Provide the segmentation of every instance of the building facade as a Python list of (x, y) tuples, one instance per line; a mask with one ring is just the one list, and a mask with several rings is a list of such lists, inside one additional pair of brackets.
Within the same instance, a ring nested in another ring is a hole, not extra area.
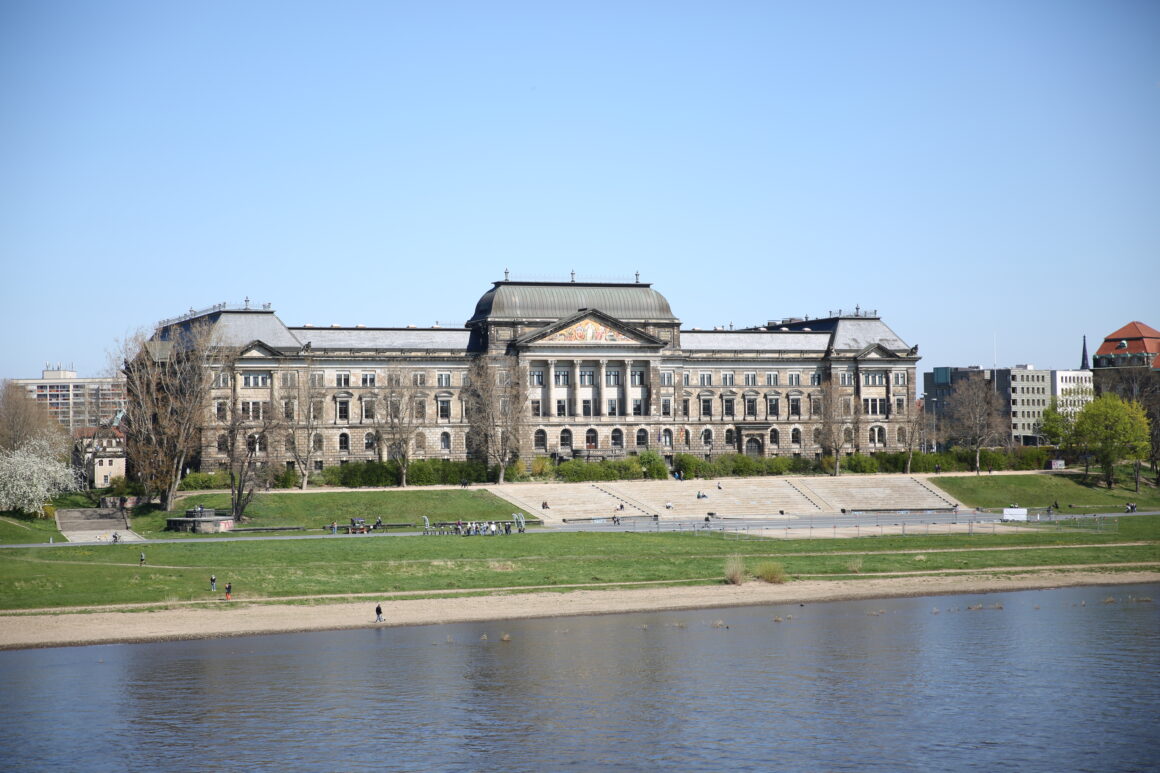
[(49, 415), (72, 433), (83, 427), (95, 427), (110, 423), (125, 406), (126, 393), (123, 378), (78, 378), (76, 371), (61, 368), (58, 364), (57, 368), (45, 368), (40, 379), (12, 379), (15, 383), (26, 389), (29, 397), (46, 406)]
[[(680, 452), (710, 457), (731, 452), (762, 456), (817, 456), (820, 390), (830, 380), (839, 387), (850, 418), (850, 442), (844, 453), (904, 450), (913, 410), (917, 348), (904, 343), (876, 314), (860, 311), (817, 319), (787, 319), (744, 330), (684, 330), (665, 298), (648, 283), (523, 282), (503, 280), (484, 293), (463, 328), (286, 327), (271, 309), (216, 307), (162, 323), (155, 338), (165, 340), (170, 329), (200, 323), (211, 325), (218, 343), (238, 348), (230, 372), (217, 374), (204, 430), (200, 466), (206, 472), (225, 465), (221, 430), (232, 403), (251, 418), (274, 410), (297, 443), (308, 442), (317, 452), (312, 472), (336, 464), (381, 458), (381, 430), (387, 393), (402, 387), (416, 407), (412, 458), (465, 459), (469, 453), (464, 386), (475, 357), (503, 355), (515, 363), (527, 387), (524, 457), (613, 459), (651, 449), (669, 458)], [(294, 466), (291, 456), (269, 443), (270, 464)]]

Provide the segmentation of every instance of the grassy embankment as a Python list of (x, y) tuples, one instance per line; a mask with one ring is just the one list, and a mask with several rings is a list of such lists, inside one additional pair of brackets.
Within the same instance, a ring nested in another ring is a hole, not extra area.
[[(1115, 528), (1097, 532), (1057, 525), (1017, 533), (803, 540), (737, 540), (711, 535), (629, 533), (533, 534), (489, 538), (354, 536), (313, 539), (213, 541), (199, 540), (145, 546), (149, 564), (138, 567), (139, 545), (17, 548), (0, 551), (0, 609), (74, 608), (106, 604), (215, 603), (227, 581), (234, 583), (236, 600), (295, 599), (308, 603), (351, 594), (386, 594), (404, 592), (463, 594), (501, 588), (611, 587), (640, 582), (711, 584), (721, 582), (728, 557), (740, 556), (749, 575), (770, 563), (780, 564), (791, 578), (881, 577), (903, 573), (1004, 572), (1028, 567), (1089, 566), (1102, 571), (1160, 567), (1160, 515), (1117, 518)], [(507, 518), (511, 506), (483, 492), (429, 491), (267, 495), (255, 511), (255, 523), (269, 525), (293, 521), (312, 526), (351, 514), (374, 517), (387, 496), (393, 509), (382, 513), (384, 521), (405, 520), (400, 514), (416, 506), (434, 520)], [(988, 505), (1008, 499), (1024, 504), (1083, 503), (1093, 493), (1074, 480), (1049, 476), (962, 477), (956, 495), (970, 504)], [(218, 575), (219, 594), (208, 592), (209, 574)], [(20, 521), (10, 528), (39, 527), (37, 522)]]
[(1130, 502), (1136, 503), (1139, 511), (1160, 510), (1160, 489), (1142, 479), (1139, 493), (1133, 490), (1134, 484), (1128, 476), (1118, 476), (1116, 487), (1110, 490), (1098, 483), (1096, 474), (1085, 480), (1081, 473), (1069, 474), (949, 476), (930, 478), (933, 482), (961, 501), (975, 507), (1000, 508), (1016, 505), (1022, 507), (1041, 509), (1058, 503), (1060, 516), (1096, 512), (1123, 512), (1125, 503)]

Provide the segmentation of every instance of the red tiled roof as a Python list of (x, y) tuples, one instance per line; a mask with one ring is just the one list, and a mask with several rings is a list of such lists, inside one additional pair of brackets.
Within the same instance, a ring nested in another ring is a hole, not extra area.
[[(1119, 355), (1144, 353), (1155, 354), (1160, 354), (1160, 331), (1138, 321), (1133, 321), (1106, 337), (1095, 355)], [(1126, 347), (1120, 347), (1121, 342), (1126, 342)]]

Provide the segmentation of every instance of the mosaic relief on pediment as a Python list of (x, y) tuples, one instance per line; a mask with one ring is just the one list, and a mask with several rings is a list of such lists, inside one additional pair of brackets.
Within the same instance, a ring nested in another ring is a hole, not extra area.
[(590, 343), (613, 344), (634, 344), (639, 342), (619, 331), (602, 324), (592, 319), (584, 319), (539, 340), (545, 343)]

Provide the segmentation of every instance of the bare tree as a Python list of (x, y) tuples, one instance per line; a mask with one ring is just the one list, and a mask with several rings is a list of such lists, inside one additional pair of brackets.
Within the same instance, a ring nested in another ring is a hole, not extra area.
[(276, 472), (268, 461), (276, 457), (283, 424), (279, 412), (270, 401), (239, 401), (235, 398), (229, 401), (225, 425), (217, 437), (218, 451), (225, 454), (230, 485), (231, 515), (238, 523), (246, 521), (245, 511), (259, 488), (268, 488)]
[(971, 378), (960, 381), (951, 393), (945, 415), (945, 433), (948, 438), (974, 451), (975, 461), (974, 466), (976, 473), (980, 473), (980, 454), (983, 447), (996, 445), (1002, 440), (1004, 434), (1009, 434), (1002, 412), (1002, 402), (990, 381), (980, 378)]
[(416, 436), (426, 419), (427, 402), (414, 380), (415, 374), (408, 374), (399, 369), (387, 371), (384, 386), (375, 392), (373, 423), (376, 429), (376, 440), (380, 461), (385, 457), (396, 462), (400, 471), (399, 486), (406, 487), (409, 464), (414, 457)]
[(160, 497), (162, 509), (171, 509), (185, 465), (198, 451), (216, 366), (224, 353), (214, 348), (212, 327), (205, 322), (196, 320), (158, 330), (150, 339), (140, 334), (122, 343), (119, 354), (122, 370), (126, 378), (126, 408), (120, 427), (125, 434), (127, 459), (135, 477), (143, 486), (149, 498)]
[(472, 362), (468, 371), (469, 384), (464, 391), (469, 430), (468, 435), (471, 450), (490, 464), (499, 466), (498, 482), (504, 483), (506, 466), (520, 457), (526, 429), (527, 375), (514, 356), (490, 357), (482, 354)]
[(25, 388), (11, 380), (4, 380), (0, 389), (0, 450), (16, 450), (32, 439), (43, 436), (56, 438), (52, 445), (59, 445), (61, 441), (67, 440), (64, 428), (48, 414), (47, 407), (30, 396)]
[(927, 419), (923, 410), (919, 410), (918, 405), (908, 400), (904, 403), (906, 412), (902, 417), (898, 426), (904, 433), (902, 440), (907, 453), (905, 473), (910, 474), (914, 452), (916, 448), (922, 448), (925, 444), (925, 435), (927, 428)]
[(852, 417), (851, 397), (844, 394), (836, 379), (831, 376), (822, 385), (820, 393), (816, 398), (811, 397), (811, 406), (816, 408), (815, 416), (818, 421), (818, 436), (819, 444), (825, 454), (832, 454), (834, 459), (833, 476), (839, 476), (841, 466), (841, 452), (852, 434), (850, 424)]
[(282, 421), (286, 427), (284, 440), (286, 452), (293, 458), (299, 474), (299, 487), (306, 490), (316, 460), (321, 454), (321, 437), (319, 431), (323, 425), (326, 393), (322, 383), (322, 372), (314, 370), (315, 360), (308, 356), (299, 370), (285, 371), (280, 375), (283, 380), (279, 394), (282, 401)]

